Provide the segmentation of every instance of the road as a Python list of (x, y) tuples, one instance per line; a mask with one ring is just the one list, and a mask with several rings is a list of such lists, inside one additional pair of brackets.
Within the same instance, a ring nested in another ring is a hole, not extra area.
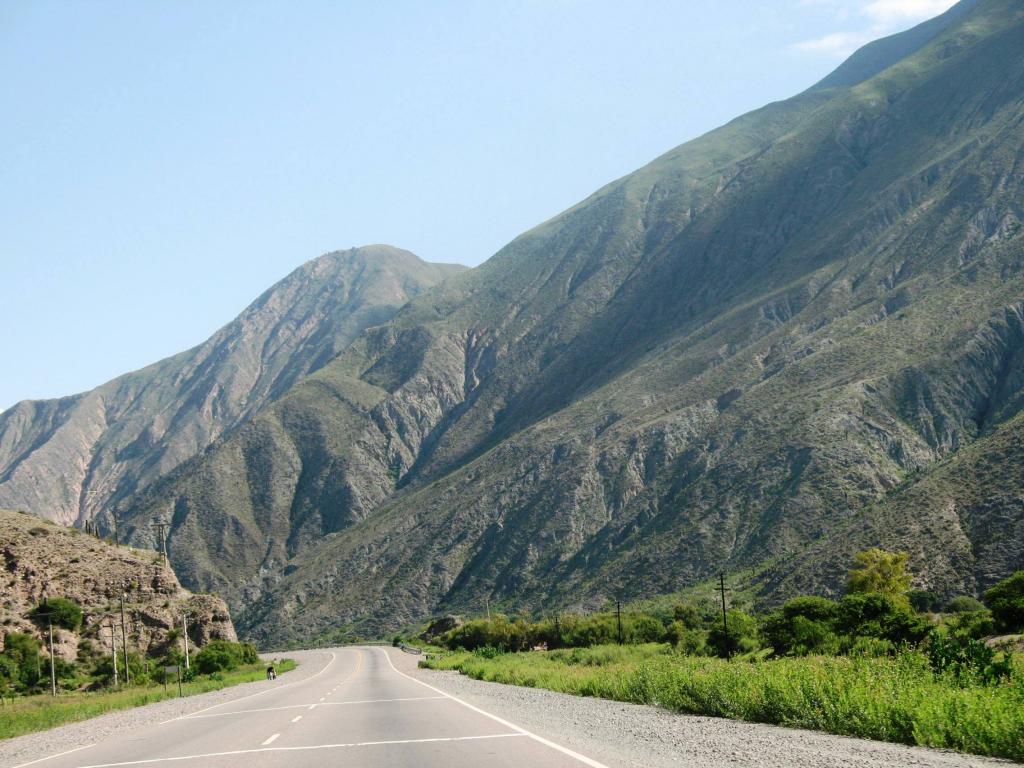
[(117, 766), (164, 766), (266, 768), (289, 768), (345, 765), (372, 768), (458, 768), (474, 766), (529, 766), (533, 768), (606, 768), (601, 763), (533, 733), (398, 670), (382, 647), (337, 648), (324, 653), (321, 669), (308, 678), (290, 683), (282, 676), (279, 686), (153, 725), (84, 748), (22, 764), (50, 768), (113, 768)]

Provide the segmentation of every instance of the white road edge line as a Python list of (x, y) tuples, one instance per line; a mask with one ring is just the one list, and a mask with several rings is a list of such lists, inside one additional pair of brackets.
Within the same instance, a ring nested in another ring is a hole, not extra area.
[(397, 674), (453, 700), (469, 709), (487, 717), (500, 724), (510, 728), (546, 746), (562, 753), (592, 768), (609, 768), (608, 766), (531, 732), (504, 719), (483, 710), (455, 696), (404, 673), (397, 669), (391, 660), (387, 650), (381, 649), (389, 665)]
[(530, 734), (517, 732), (485, 735), (377, 741), (286, 747), (272, 747), (201, 754), (155, 758), (130, 761), (79, 766), (79, 768), (117, 768), (124, 766), (172, 762), (259, 753), (278, 752), (305, 751), (362, 747), (441, 742), (452, 742), (522, 737)]
[(307, 682), (317, 677), (322, 674), (333, 664), (337, 657), (335, 653), (329, 652), (331, 657), (325, 666), (319, 671), (310, 677), (281, 685), (268, 688), (249, 695), (210, 706), (191, 713), (167, 720), (159, 723), (161, 725), (191, 717), (218, 707), (236, 703), (241, 701), (268, 693), (274, 691), (278, 691), (284, 688)]
[(41, 762), (73, 753), (96, 745), (94, 744), (88, 744), (59, 753), (40, 758), (11, 767), (14, 768), (24, 768), (27, 766), (34, 765)]
[(275, 733), (269, 737), (263, 742), (262, 742), (261, 746), (268, 746), (274, 742), (280, 735), (280, 733)]
[(292, 723), (295, 723), (302, 719), (302, 715), (298, 715), (291, 720)]

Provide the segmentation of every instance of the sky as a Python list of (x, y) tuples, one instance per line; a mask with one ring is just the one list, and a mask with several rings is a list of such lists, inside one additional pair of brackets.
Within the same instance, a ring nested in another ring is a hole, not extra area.
[(0, 307), (0, 411), (20, 400), (70, 395), (200, 343), (289, 271), (324, 252), (382, 242), (412, 250), (426, 260), (478, 265), (517, 235), (672, 148), (756, 107), (796, 94), (826, 75), (859, 45), (943, 12), (953, 0), (545, 0), (401, 2), (177, 0), (173, 1), (2, 0), (0, 9)]

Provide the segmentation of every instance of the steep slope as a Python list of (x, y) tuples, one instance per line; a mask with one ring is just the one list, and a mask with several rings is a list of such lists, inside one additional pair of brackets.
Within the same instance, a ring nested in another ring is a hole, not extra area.
[(382, 245), (328, 254), (305, 264), (258, 298), (241, 315), (200, 346), (114, 380), (90, 392), (53, 401), (25, 401), (0, 415), (0, 506), (23, 509), (67, 523), (81, 523), (98, 511), (141, 489), (231, 431), (305, 375), (323, 366), (366, 328), (387, 321), (402, 304), (461, 268), (424, 263), (412, 254)]
[(214, 639), (237, 639), (225, 602), (213, 595), (195, 595), (182, 588), (174, 573), (157, 553), (110, 545), (72, 528), (63, 527), (28, 514), (0, 510), (0, 592), (4, 599), (0, 606), (0, 620), (4, 633), (27, 632), (44, 641), (45, 624), (39, 626), (27, 616), (44, 598), (69, 598), (83, 609), (83, 625), (79, 632), (56, 628), (54, 635), (56, 652), (65, 659), (74, 660), (83, 637), (103, 647), (110, 641), (100, 636), (100, 627), (120, 624), (119, 595), (126, 594), (126, 623), (130, 650), (147, 654), (160, 653), (176, 640), (183, 613), (189, 616), (189, 636), (194, 648)]
[[(839, 537), (906, 482), (1000, 428), (1017, 414), (1022, 377), (1018, 315), (1024, 291), (1024, 8), (1010, 0), (962, 3), (942, 30), (915, 40), (907, 56), (862, 82), (817, 89), (750, 114), (665, 155), (514, 241), (491, 260), (407, 305), (388, 324), (366, 331), (347, 350), (231, 437), (124, 507), (138, 541), (150, 536), (149, 520), (173, 503), (172, 553), (187, 583), (216, 588), (242, 608), (241, 625), (254, 637), (277, 640), (343, 625), (376, 630), (422, 618), (433, 610), (466, 609), (490, 602), (535, 610), (673, 590), (728, 568), (796, 567), (821, 592), (837, 589), (846, 567), (823, 570), (846, 545)], [(985, 585), (1021, 557), (1020, 508), (1004, 508), (1007, 540), (998, 562), (914, 552), (921, 579), (951, 591)], [(764, 600), (778, 599), (795, 582), (768, 578)], [(864, 539), (884, 546), (901, 541), (888, 524)]]

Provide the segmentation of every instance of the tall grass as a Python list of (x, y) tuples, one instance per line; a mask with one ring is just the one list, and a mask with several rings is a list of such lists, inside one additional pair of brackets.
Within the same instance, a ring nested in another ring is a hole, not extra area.
[(423, 664), (438, 669), (456, 669), (474, 678), (636, 703), (658, 705), (677, 712), (722, 717), (824, 731), (837, 734), (908, 744), (943, 748), (1022, 761), (1024, 757), (1024, 666), (1018, 661), (1011, 680), (995, 685), (962, 685), (950, 677), (936, 677), (923, 654), (909, 651), (893, 658), (839, 657), (790, 658), (752, 663), (676, 655), (663, 646), (601, 647), (540, 653), (505, 654), (490, 659), (465, 651), (433, 658)]
[[(0, 740), (87, 719), (111, 711), (137, 707), (179, 696), (177, 682), (167, 684), (166, 690), (162, 685), (150, 685), (113, 691), (62, 693), (55, 697), (47, 695), (36, 695), (4, 700), (0, 707)], [(203, 676), (182, 685), (182, 692), (186, 697), (265, 678), (265, 664), (256, 664), (208, 677)], [(275, 666), (279, 673), (295, 669), (295, 661), (286, 659)]]

